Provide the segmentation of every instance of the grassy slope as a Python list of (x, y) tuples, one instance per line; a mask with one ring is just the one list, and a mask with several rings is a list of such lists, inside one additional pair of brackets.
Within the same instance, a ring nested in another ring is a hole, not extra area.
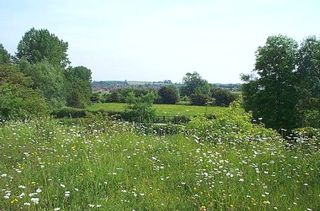
[[(153, 106), (156, 110), (157, 115), (170, 116), (181, 115), (192, 116), (197, 115), (201, 115), (206, 113), (209, 114), (213, 114), (218, 113), (226, 109), (226, 108), (222, 107), (204, 106), (179, 105), (172, 105), (158, 104), (154, 104)], [(101, 110), (112, 111), (122, 111), (126, 108), (126, 104), (122, 103), (97, 103), (99, 104), (94, 104), (88, 107), (87, 109), (93, 111), (103, 109)]]
[[(192, 137), (174, 136), (162, 137), (139, 135), (132, 133), (130, 128), (122, 123), (95, 122), (84, 127), (60, 125), (51, 119), (26, 123), (10, 123), (0, 127), (0, 209), (6, 210), (31, 209), (41, 209), (84, 210), (97, 205), (102, 210), (199, 210), (202, 205), (209, 210), (246, 210), (250, 208), (254, 210), (289, 209), (294, 210), (319, 209), (320, 191), (319, 181), (320, 153), (285, 149), (281, 142), (274, 141), (258, 143), (248, 142), (236, 144), (226, 143), (222, 144), (196, 143)], [(39, 204), (33, 204), (30, 198), (39, 198)]]

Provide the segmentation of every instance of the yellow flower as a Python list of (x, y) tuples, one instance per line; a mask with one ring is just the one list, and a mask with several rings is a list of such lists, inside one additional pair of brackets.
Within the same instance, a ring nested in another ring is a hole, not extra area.
[(206, 211), (207, 210), (205, 206), (201, 206), (200, 209), (200, 211)]
[(13, 203), (18, 202), (18, 198), (17, 200), (16, 198), (12, 200), (11, 203), (11, 204), (15, 204)]

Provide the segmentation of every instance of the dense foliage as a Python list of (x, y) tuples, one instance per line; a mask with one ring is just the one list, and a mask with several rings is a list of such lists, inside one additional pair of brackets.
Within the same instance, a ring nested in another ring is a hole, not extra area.
[(32, 88), (40, 91), (42, 95), (46, 100), (52, 111), (53, 110), (62, 107), (65, 103), (65, 82), (64, 71), (62, 68), (56, 67), (46, 61), (32, 64), (24, 60), (19, 62), (19, 66), (21, 70), (25, 75), (30, 77), (33, 81)]
[(0, 119), (4, 120), (13, 119), (24, 119), (37, 116), (41, 116), (47, 113), (48, 109), (44, 99), (39, 93), (31, 88), (31, 80), (23, 75), (16, 66), (12, 65), (0, 65)]
[(125, 118), (129, 120), (134, 122), (145, 123), (152, 123), (155, 117), (155, 111), (152, 107), (154, 100), (155, 96), (151, 93), (148, 93), (145, 95), (138, 97), (135, 96), (132, 92), (128, 97), (127, 101), (128, 105), (128, 106), (124, 112), (125, 114)]
[(176, 87), (172, 85), (168, 86), (165, 86), (161, 87), (158, 91), (159, 98), (159, 102), (165, 104), (176, 104), (179, 100), (179, 93)]
[(89, 104), (92, 91), (91, 90), (91, 70), (85, 67), (81, 66), (77, 67), (69, 68), (65, 71), (66, 83), (66, 100), (67, 106), (82, 108)]
[(231, 103), (236, 100), (237, 96), (230, 91), (226, 89), (216, 88), (215, 88), (211, 90), (211, 95), (213, 99), (213, 105), (220, 106), (229, 106), (230, 104)]
[[(320, 46), (314, 38), (307, 39), (298, 50), (298, 43), (291, 38), (280, 35), (278, 36), (272, 36), (268, 38), (265, 46), (259, 47), (256, 53), (256, 63), (254, 72), (258, 77), (243, 76), (243, 80), (247, 83), (243, 85), (243, 96), (245, 109), (252, 111), (255, 118), (262, 118), (265, 125), (276, 129), (283, 128), (290, 129), (302, 126), (304, 125), (302, 119), (306, 120), (310, 124), (307, 119), (310, 109), (317, 117), (319, 109), (319, 87), (320, 81), (319, 77), (320, 63), (320, 57), (317, 55), (320, 50)], [(319, 128), (319, 124), (311, 125)], [(301, 114), (305, 114), (304, 118)]]
[(70, 63), (67, 55), (68, 43), (61, 40), (55, 35), (51, 33), (46, 29), (37, 30), (33, 28), (26, 32), (21, 41), (19, 42), (16, 56), (20, 59), (25, 59), (29, 62), (33, 64), (40, 62), (46, 61), (55, 66), (66, 67)]
[(0, 65), (3, 64), (7, 64), (11, 62), (11, 57), (7, 50), (5, 49), (1, 43), (0, 44)]
[(187, 73), (183, 79), (184, 85), (181, 89), (181, 96), (185, 96), (190, 97), (191, 103), (191, 104), (196, 105), (204, 105), (208, 102), (210, 93), (210, 86), (208, 82), (206, 80), (202, 79), (199, 73), (195, 72), (193, 73)]
[(2, 93), (1, 100), (2, 104), (0, 108), (0, 112), (5, 119), (22, 117), (20, 118), (30, 117), (35, 115), (40, 116), (47, 113), (47, 107), (51, 111), (58, 110), (66, 105), (77, 107), (83, 107), (90, 103), (91, 91), (91, 72), (88, 68), (82, 67), (66, 67), (70, 64), (67, 54), (68, 44), (60, 39), (55, 35), (44, 29), (38, 30), (32, 28), (25, 34), (19, 43), (16, 58), (12, 59), (8, 52), (7, 52), (0, 43), (0, 64), (6, 64), (6, 66), (1, 66), (0, 73), (2, 83), (0, 84)]

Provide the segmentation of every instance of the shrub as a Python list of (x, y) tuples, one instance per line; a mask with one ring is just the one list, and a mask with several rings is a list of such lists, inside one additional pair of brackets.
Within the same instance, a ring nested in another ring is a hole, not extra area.
[(236, 100), (236, 95), (231, 92), (231, 91), (224, 89), (218, 88), (216, 88), (212, 90), (212, 97), (214, 100), (214, 105), (219, 106), (229, 106), (232, 101)]
[(70, 107), (64, 107), (56, 111), (52, 112), (52, 115), (56, 118), (78, 118), (85, 117), (86, 115), (86, 111), (83, 109), (76, 108)]
[(208, 102), (208, 95), (199, 93), (194, 93), (196, 94), (192, 94), (190, 97), (190, 100), (192, 105), (206, 105)]
[(153, 93), (149, 93), (145, 95), (140, 97), (136, 97), (133, 93), (131, 93), (128, 98), (128, 108), (125, 110), (124, 115), (125, 118), (130, 121), (144, 123), (153, 122), (155, 118), (155, 111), (152, 107), (153, 102), (155, 97), (154, 97)]
[(25, 119), (35, 117), (43, 116), (48, 114), (48, 107), (43, 97), (37, 92), (31, 89), (20, 85), (14, 84), (2, 84), (0, 87), (0, 118), (5, 120), (14, 119)]
[(36, 91), (31, 88), (32, 83), (31, 79), (22, 74), (17, 67), (13, 65), (8, 64), (6, 65), (0, 65), (0, 118), (5, 120), (12, 119), (24, 119), (36, 116), (42, 116), (48, 114), (48, 107), (43, 97)]
[(167, 104), (175, 104), (179, 99), (179, 95), (178, 91), (175, 86), (170, 85), (172, 86), (165, 86), (161, 87), (158, 91), (158, 94), (160, 99), (160, 103)]

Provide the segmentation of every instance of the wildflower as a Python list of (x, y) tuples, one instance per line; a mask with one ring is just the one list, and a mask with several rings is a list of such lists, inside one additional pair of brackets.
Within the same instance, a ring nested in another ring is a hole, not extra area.
[(38, 204), (39, 202), (39, 198), (31, 198), (31, 202), (35, 203), (33, 204)]
[(267, 204), (265, 205), (270, 204), (270, 201), (266, 200), (262, 202), (264, 203), (262, 204)]
[(66, 191), (65, 193), (65, 197), (69, 197), (70, 195), (70, 191)]
[(19, 198), (23, 198), (25, 195), (25, 193), (21, 193), (18, 197)]

